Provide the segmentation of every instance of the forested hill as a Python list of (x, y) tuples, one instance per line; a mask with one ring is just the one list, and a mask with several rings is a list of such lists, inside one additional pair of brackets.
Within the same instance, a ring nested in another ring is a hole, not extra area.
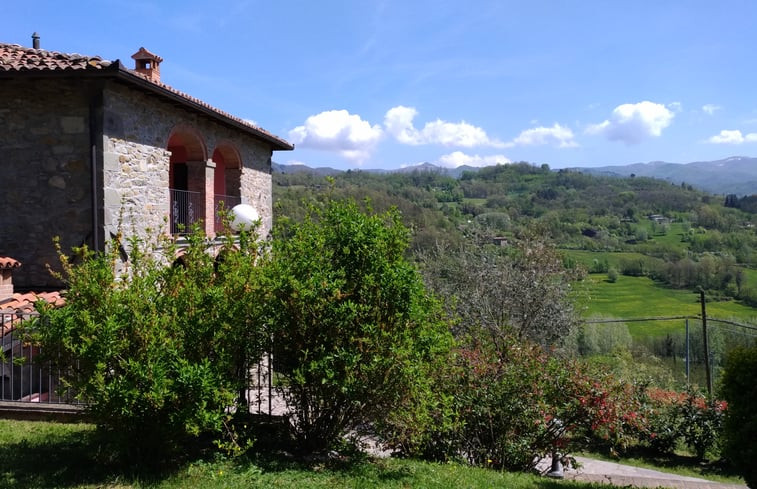
[(699, 191), (686, 184), (674, 184), (646, 177), (624, 178), (597, 176), (569, 170), (552, 171), (545, 165), (539, 167), (521, 163), (483, 168), (475, 172), (466, 172), (458, 179), (430, 171), (378, 174), (361, 171), (339, 172), (327, 177), (309, 172), (274, 174), (274, 197), (277, 203), (277, 214), (296, 218), (303, 213), (302, 197), (323, 195), (327, 192), (360, 200), (368, 198), (377, 211), (396, 205), (415, 232), (414, 247), (426, 247), (438, 241), (460, 242), (464, 235), (474, 233), (481, 236), (515, 236), (527, 232), (537, 232), (563, 247), (622, 251), (636, 245), (657, 226), (670, 222), (686, 223), (687, 228), (700, 228), (726, 233), (739, 232), (756, 221), (755, 215), (735, 208), (749, 200), (731, 197), (727, 208), (724, 198)]
[(757, 193), (757, 158), (734, 156), (722, 160), (681, 164), (661, 162), (640, 163), (622, 166), (610, 166), (594, 168), (585, 168), (579, 169), (586, 173), (610, 175), (615, 176), (646, 176), (660, 179), (675, 183), (684, 182), (698, 188), (712, 193), (723, 194), (749, 195)]

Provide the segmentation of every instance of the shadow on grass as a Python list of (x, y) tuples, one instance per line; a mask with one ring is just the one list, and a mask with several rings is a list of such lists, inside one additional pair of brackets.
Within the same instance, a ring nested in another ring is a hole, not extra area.
[(114, 452), (112, 448), (99, 432), (92, 430), (73, 429), (65, 432), (36, 433), (31, 437), (12, 442), (0, 443), (0, 487), (10, 489), (23, 489), (57, 487), (72, 487), (84, 485), (106, 486), (123, 484), (128, 485), (137, 481), (148, 484), (162, 480), (172, 475), (183, 466), (167, 463), (160, 466), (144, 467), (131, 462), (127, 456)]

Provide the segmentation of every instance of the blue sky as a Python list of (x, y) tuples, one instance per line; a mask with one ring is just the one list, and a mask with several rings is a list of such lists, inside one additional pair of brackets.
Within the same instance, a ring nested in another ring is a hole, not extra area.
[(662, 160), (681, 163), (757, 154), (757, 91), (755, 87), (757, 1), (614, 1), (362, 0), (172, 1), (143, 0), (59, 1), (36, 0), (32, 2), (4, 2), (1, 42), (31, 46), (31, 32), (40, 32), (42, 49), (102, 56), (132, 65), (131, 55), (141, 46), (164, 57), (161, 72), (163, 82), (254, 123), (296, 144), (296, 151), (275, 153), (273, 161), (340, 168), (394, 168), (425, 162), (448, 166), (523, 161), (559, 168), (569, 166), (598, 166)]

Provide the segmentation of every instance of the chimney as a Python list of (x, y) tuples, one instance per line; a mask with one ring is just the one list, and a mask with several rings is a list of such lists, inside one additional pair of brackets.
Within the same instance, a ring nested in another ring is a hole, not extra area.
[(131, 56), (135, 61), (135, 71), (146, 76), (151, 81), (155, 83), (160, 83), (160, 73), (159, 64), (164, 60), (161, 57), (148, 51), (144, 47), (140, 47), (139, 51)]
[(0, 302), (9, 299), (13, 297), (14, 289), (12, 281), (12, 273), (13, 269), (20, 267), (21, 263), (11, 258), (0, 256)]
[(36, 32), (32, 33), (33, 49), (40, 49), (40, 37), (38, 33)]

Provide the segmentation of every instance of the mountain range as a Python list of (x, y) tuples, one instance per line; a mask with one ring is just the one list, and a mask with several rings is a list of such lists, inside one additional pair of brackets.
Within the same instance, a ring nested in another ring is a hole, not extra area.
[[(620, 177), (639, 176), (661, 179), (676, 184), (686, 184), (714, 194), (735, 194), (740, 196), (757, 194), (757, 157), (734, 156), (722, 160), (694, 162), (683, 164), (658, 161), (617, 166), (591, 167), (574, 167), (569, 170), (595, 175)], [(477, 167), (463, 166), (451, 168), (440, 167), (427, 162), (394, 170), (361, 170), (373, 173), (407, 173), (415, 171), (431, 171), (445, 174), (457, 179), (466, 171), (478, 171)], [(305, 165), (284, 165), (273, 163), (273, 171), (280, 173), (296, 173), (305, 172), (323, 176), (333, 175), (344, 171), (332, 168), (311, 168)]]

